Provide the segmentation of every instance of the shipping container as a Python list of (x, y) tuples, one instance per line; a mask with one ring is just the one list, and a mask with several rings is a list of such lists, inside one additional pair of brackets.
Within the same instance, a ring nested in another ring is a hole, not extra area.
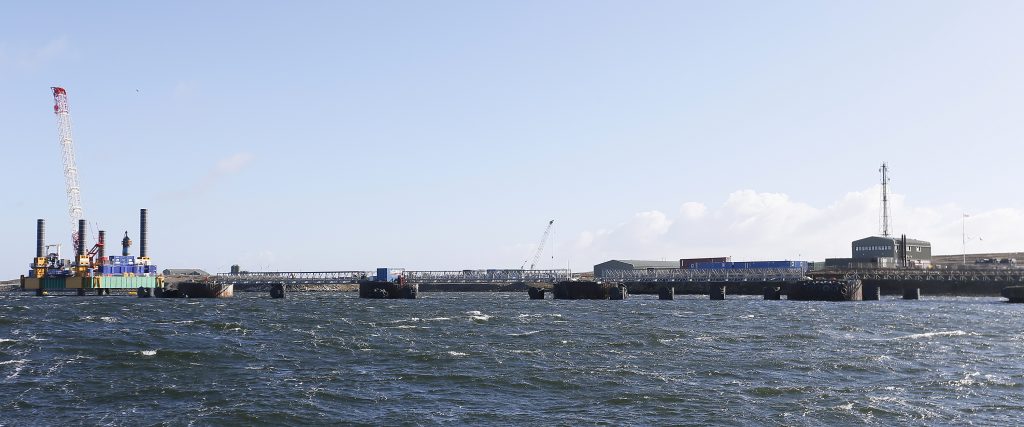
[(726, 269), (730, 270), (747, 269), (798, 269), (807, 270), (808, 265), (806, 261), (749, 261), (747, 262), (699, 262), (691, 264), (690, 269)]
[(704, 258), (698, 258), (680, 259), (680, 268), (686, 269), (697, 263), (714, 263), (727, 262), (731, 261), (731, 257), (708, 257)]
[(154, 288), (158, 286), (157, 277), (132, 276), (106, 276), (93, 278), (93, 287), (97, 288), (134, 289), (139, 287)]

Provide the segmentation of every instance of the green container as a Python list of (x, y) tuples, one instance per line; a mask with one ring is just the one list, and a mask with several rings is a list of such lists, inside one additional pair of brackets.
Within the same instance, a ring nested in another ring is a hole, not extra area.
[(135, 289), (140, 287), (149, 288), (156, 288), (158, 284), (157, 277), (149, 276), (98, 276), (93, 278), (93, 287), (105, 289)]
[(45, 277), (41, 279), (41, 285), (42, 289), (47, 290), (60, 290), (67, 289), (66, 284), (66, 278), (62, 277)]

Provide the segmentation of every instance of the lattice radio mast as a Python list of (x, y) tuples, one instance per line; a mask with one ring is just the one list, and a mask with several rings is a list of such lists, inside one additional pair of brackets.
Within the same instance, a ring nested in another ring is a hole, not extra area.
[(881, 212), (880, 225), (882, 237), (890, 237), (890, 219), (888, 195), (888, 184), (889, 180), (887, 163), (883, 162), (880, 168), (881, 176), (881, 203), (882, 207)]

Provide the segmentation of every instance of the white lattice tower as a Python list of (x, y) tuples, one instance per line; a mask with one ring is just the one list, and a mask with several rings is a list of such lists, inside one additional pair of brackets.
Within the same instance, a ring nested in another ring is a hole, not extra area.
[(881, 233), (883, 237), (890, 237), (890, 220), (891, 222), (888, 195), (888, 190), (889, 180), (887, 163), (883, 162), (880, 168), (881, 176), (881, 202), (880, 225)]
[(533, 270), (539, 259), (543, 250), (551, 230), (554, 220), (550, 220), (543, 234), (534, 256), (531, 259), (529, 267), (529, 270)]
[(77, 247), (79, 238), (77, 231), (78, 221), (83, 218), (83, 209), (81, 203), (80, 190), (72, 136), (71, 123), (66, 92), (64, 88), (58, 87), (51, 87), (55, 101), (54, 110), (56, 116), (62, 155), (71, 226), (73, 243)]

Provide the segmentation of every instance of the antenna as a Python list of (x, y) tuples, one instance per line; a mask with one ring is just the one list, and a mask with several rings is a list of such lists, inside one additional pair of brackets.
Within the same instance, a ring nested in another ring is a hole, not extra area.
[(881, 176), (881, 201), (882, 207), (881, 212), (880, 225), (882, 237), (890, 237), (890, 220), (888, 196), (888, 184), (889, 180), (887, 163), (883, 162), (880, 168)]

